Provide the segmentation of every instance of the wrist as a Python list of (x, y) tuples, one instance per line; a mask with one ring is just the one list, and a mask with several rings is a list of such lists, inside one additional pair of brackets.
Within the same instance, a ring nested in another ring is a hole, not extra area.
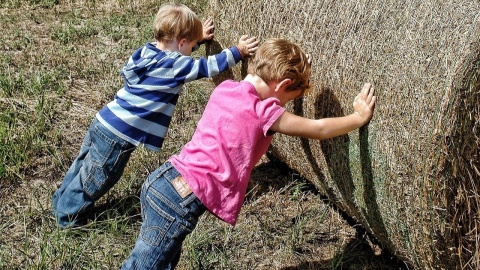
[(236, 47), (240, 55), (242, 60), (245, 58), (244, 54), (241, 49), (240, 49), (238, 45), (234, 46)]
[(354, 111), (354, 113), (352, 113), (361, 120), (361, 124), (362, 126), (368, 122), (366, 118), (358, 111)]

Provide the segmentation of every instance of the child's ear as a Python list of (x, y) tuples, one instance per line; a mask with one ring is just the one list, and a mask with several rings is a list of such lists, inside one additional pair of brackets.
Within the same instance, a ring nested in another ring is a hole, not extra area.
[(277, 84), (275, 91), (284, 90), (292, 83), (292, 80), (288, 78), (284, 79)]
[(187, 39), (185, 38), (181, 39), (178, 41), (178, 45), (180, 48), (183, 44), (187, 43)]

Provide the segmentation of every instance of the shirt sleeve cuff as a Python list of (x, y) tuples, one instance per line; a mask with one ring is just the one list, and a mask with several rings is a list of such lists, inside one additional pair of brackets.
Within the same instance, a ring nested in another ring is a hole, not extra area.
[(238, 48), (237, 46), (234, 46), (230, 48), (230, 50), (232, 53), (234, 57), (235, 61), (236, 62), (237, 62), (241, 61), (244, 57), (244, 56)]

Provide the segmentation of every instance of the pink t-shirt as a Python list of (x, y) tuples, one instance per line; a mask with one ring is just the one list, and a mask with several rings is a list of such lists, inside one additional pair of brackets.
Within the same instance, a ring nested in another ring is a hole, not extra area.
[(190, 142), (185, 145), (179, 154), (171, 157), (170, 161), (185, 179), (191, 189), (208, 210), (229, 224), (235, 224), (245, 197), (248, 182), (252, 169), (267, 150), (273, 137), (269, 132), (270, 126), (284, 113), (284, 108), (279, 105), (279, 100), (275, 98), (261, 100), (252, 84), (245, 81), (240, 82), (229, 80), (220, 84), (213, 92), (195, 132)]

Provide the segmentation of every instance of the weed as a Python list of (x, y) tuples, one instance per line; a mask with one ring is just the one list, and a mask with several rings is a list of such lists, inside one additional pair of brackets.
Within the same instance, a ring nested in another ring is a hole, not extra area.
[(84, 40), (87, 38), (97, 35), (98, 32), (89, 21), (85, 26), (80, 26), (76, 27), (71, 24), (61, 28), (57, 32), (53, 33), (52, 39), (58, 41), (62, 45), (66, 45), (70, 44), (74, 42), (79, 42), (79, 40)]

